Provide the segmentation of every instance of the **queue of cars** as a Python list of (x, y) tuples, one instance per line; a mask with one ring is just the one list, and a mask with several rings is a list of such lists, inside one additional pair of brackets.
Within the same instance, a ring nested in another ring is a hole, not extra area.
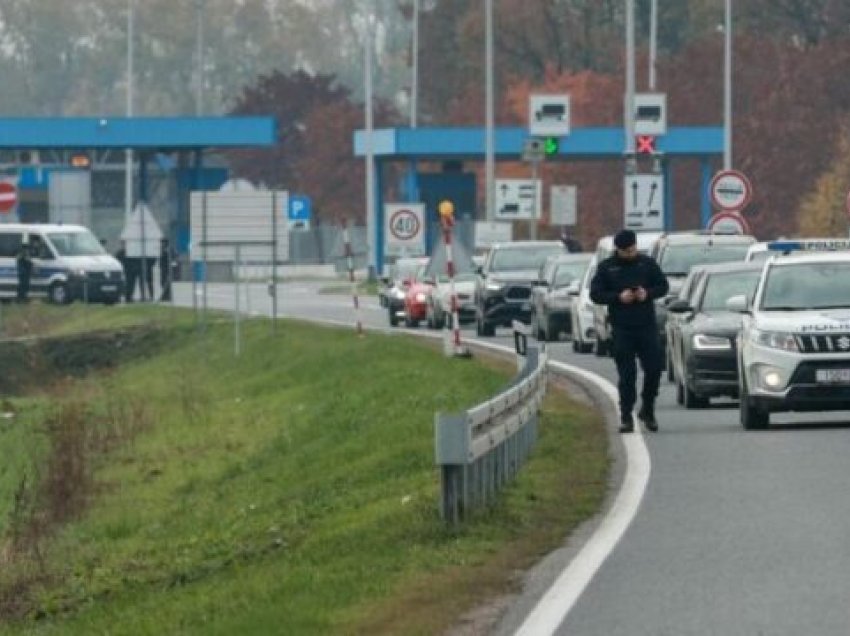
[[(738, 398), (741, 425), (748, 430), (769, 427), (771, 412), (850, 410), (850, 239), (789, 240), (757, 243), (753, 237), (695, 232), (645, 236), (640, 249), (648, 251), (658, 262), (672, 284), (669, 296), (656, 301), (667, 364), (667, 379), (676, 384), (676, 400), (686, 408), (705, 408), (716, 397)], [(454, 279), (461, 321), (475, 322), (478, 336), (493, 335), (496, 328), (517, 319), (531, 325), (531, 332), (542, 341), (557, 340), (565, 332), (575, 352), (605, 354), (610, 328), (603, 313), (589, 300), (589, 286), (598, 263), (613, 252), (609, 237), (605, 237), (593, 253), (568, 254), (560, 241), (525, 241), (494, 245), (479, 266), (475, 264)], [(433, 328), (446, 325), (450, 302), (447, 278), (428, 268), (427, 262), (419, 258), (417, 270), (401, 283), (405, 297), (400, 312), (409, 326), (425, 319)]]

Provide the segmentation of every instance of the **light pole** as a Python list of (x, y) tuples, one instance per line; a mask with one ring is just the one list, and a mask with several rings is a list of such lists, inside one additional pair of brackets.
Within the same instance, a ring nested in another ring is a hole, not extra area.
[(419, 57), (419, 28), (420, 0), (414, 0), (413, 5), (413, 14), (412, 51), (412, 56), (413, 60), (412, 65), (411, 92), (410, 107), (410, 126), (413, 130), (417, 127), (418, 105), (418, 77), (419, 71), (418, 67)]
[(485, 215), (486, 220), (492, 222), (495, 217), (494, 203), (495, 197), (494, 126), (494, 76), (493, 7), (492, 0), (485, 0), (485, 204), (486, 208)]
[(366, 154), (366, 221), (369, 276), (370, 280), (375, 276), (377, 271), (376, 244), (377, 231), (376, 224), (374, 159), (373, 136), (373, 56), (375, 17), (373, 4), (367, 18), (364, 42), (365, 55), (364, 66), (365, 102)]
[(196, 62), (197, 66), (196, 71), (196, 92), (195, 101), (196, 115), (200, 117), (203, 113), (204, 71), (204, 27), (203, 12), (205, 0), (195, 0), (196, 18)]
[(654, 92), (656, 87), (656, 70), (657, 48), (657, 34), (658, 12), (657, 0), (651, 0), (650, 17), (650, 40), (649, 63), (649, 71), (648, 75), (649, 87), (650, 92)]
[(635, 82), (635, 5), (634, 0), (626, 0), (626, 75), (625, 88), (626, 92), (624, 112), (625, 146), (625, 153), (627, 157), (627, 171), (634, 170), (634, 166), (628, 163), (634, 161), (635, 148), (634, 129), (634, 104)]
[[(130, 119), (133, 115), (133, 93), (134, 73), (133, 69), (134, 47), (134, 0), (127, 0), (127, 78), (126, 101), (126, 116)], [(132, 211), (133, 189), (133, 177), (132, 173), (133, 161), (133, 151), (128, 147), (125, 151), (125, 218), (128, 222)]]
[(732, 48), (732, 0), (725, 0), (725, 26), (724, 30), (725, 40), (724, 72), (724, 170), (730, 170), (732, 166)]

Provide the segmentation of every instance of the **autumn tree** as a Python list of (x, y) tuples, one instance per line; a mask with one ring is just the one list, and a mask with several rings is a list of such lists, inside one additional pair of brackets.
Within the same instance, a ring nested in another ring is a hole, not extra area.
[(804, 197), (800, 205), (796, 220), (799, 235), (806, 237), (830, 237), (847, 235), (848, 229), (846, 202), (850, 185), (850, 129), (845, 125), (836, 143), (835, 158), (828, 170), (817, 179), (814, 189)]

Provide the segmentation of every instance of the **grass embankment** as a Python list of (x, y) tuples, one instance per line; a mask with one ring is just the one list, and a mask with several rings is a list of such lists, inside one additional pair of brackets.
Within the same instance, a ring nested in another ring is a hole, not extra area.
[(115, 634), (436, 634), (478, 603), (516, 587), (516, 574), (561, 542), (570, 528), (597, 510), (606, 488), (606, 436), (597, 417), (554, 391), (546, 401), (538, 447), (516, 483), (493, 506), (452, 531), (437, 517), (438, 479), (433, 457), (433, 413), (462, 410), (499, 390), (514, 370), (510, 364), (446, 359), (437, 350), (412, 338), (372, 334), (360, 339), (352, 333), (282, 320), (276, 337), (263, 319), (245, 322), (243, 356), (233, 358), (230, 324), (210, 324), (203, 338), (191, 328), (191, 312), (152, 307), (33, 307), (3, 307), (5, 331), (79, 331), (81, 327), (142, 324), (161, 337), (131, 341), (138, 350), (113, 369), (59, 382), (48, 389), (5, 398), (0, 425), (0, 523), (0, 634)]

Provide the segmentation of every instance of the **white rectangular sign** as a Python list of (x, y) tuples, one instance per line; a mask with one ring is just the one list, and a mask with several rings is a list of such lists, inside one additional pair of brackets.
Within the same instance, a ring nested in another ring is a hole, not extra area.
[(475, 248), (478, 249), (488, 248), (495, 243), (511, 242), (513, 238), (513, 227), (511, 223), (501, 222), (482, 222), (480, 221), (475, 223)]
[[(276, 257), (279, 262), (289, 260), (289, 229), (286, 217), (280, 213), (288, 208), (288, 191), (246, 191), (233, 190), (209, 192), (199, 191), (190, 192), (190, 258), (195, 261), (201, 260), (227, 262), (232, 262), (235, 257), (234, 242), (259, 242), (254, 245), (244, 245), (240, 247), (240, 257), (243, 262), (271, 262), (273, 251), (272, 243), (276, 229), (277, 237)], [(227, 245), (210, 245), (211, 242), (232, 243)]]
[(640, 230), (663, 230), (664, 224), (664, 175), (648, 174), (639, 175), (625, 175), (624, 180), (624, 226), (629, 229)]
[(542, 195), (542, 184), (540, 180), (522, 179), (496, 179), (495, 215), (496, 219), (505, 221), (510, 220), (526, 220), (539, 219), (540, 215)]
[(559, 137), (569, 135), (570, 131), (570, 99), (568, 94), (556, 95), (529, 95), (529, 135), (542, 137), (555, 136)]
[(387, 203), (384, 207), (384, 254), (392, 256), (404, 256), (408, 257), (425, 255), (425, 241), (424, 224), (425, 206), (421, 203)]
[(569, 185), (552, 185), (550, 195), (550, 225), (557, 225), (573, 226), (577, 224), (577, 187)]
[(662, 136), (666, 134), (667, 130), (666, 101), (666, 93), (635, 93), (634, 98), (634, 129), (635, 135), (641, 135)]

